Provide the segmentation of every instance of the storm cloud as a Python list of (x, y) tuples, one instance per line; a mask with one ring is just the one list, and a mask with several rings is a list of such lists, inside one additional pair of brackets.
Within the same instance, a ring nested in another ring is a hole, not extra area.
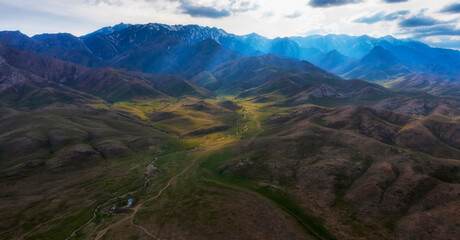
[(425, 16), (425, 10), (422, 10), (417, 14), (409, 18), (405, 19), (399, 23), (399, 26), (405, 28), (419, 27), (426, 26), (431, 26), (436, 25), (441, 23), (440, 21), (428, 16)]
[(406, 2), (409, 0), (382, 0), (385, 2), (390, 3), (395, 3)]
[(456, 4), (452, 4), (447, 6), (441, 10), (441, 12), (448, 13), (460, 13), (460, 3), (454, 3)]
[(310, 0), (309, 5), (313, 7), (330, 7), (344, 5), (354, 3), (362, 2), (362, 0)]
[(184, 13), (189, 15), (193, 17), (199, 17), (216, 18), (220, 18), (227, 17), (231, 15), (231, 12), (225, 9), (223, 9), (219, 10), (212, 7), (202, 6), (198, 6), (192, 5), (188, 3), (184, 3), (186, 4), (182, 4), (180, 8), (183, 12)]
[[(235, 13), (242, 13), (258, 9), (258, 4), (248, 1), (241, 1), (233, 0), (221, 1), (219, 6), (216, 1), (212, 1), (206, 5), (201, 5), (196, 3), (196, 1), (184, 0), (177, 0), (180, 2), (179, 9), (183, 13), (193, 17), (216, 18), (221, 18), (228, 17)], [(176, 0), (169, 0), (174, 1)]]
[(413, 35), (416, 38), (423, 38), (433, 36), (460, 36), (460, 29), (457, 29), (455, 25), (449, 24), (441, 24), (443, 25), (430, 26), (412, 29), (406, 29), (405, 28), (404, 33), (408, 33)]
[(398, 19), (405, 15), (406, 15), (410, 12), (407, 10), (402, 10), (400, 11), (389, 13), (388, 14), (384, 11), (377, 12), (376, 14), (370, 16), (358, 18), (359, 19), (354, 20), (354, 22), (361, 23), (372, 24), (377, 22), (386, 21), (393, 21)]

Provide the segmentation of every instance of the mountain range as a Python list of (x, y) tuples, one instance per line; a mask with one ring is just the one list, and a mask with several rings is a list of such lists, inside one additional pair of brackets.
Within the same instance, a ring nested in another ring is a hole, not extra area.
[(0, 239), (384, 239), (455, 239), (459, 234), (460, 182), (460, 51), (435, 48), (414, 40), (383, 37), (336, 35), (279, 38), (271, 39), (255, 34), (240, 36), (228, 33), (221, 29), (189, 25), (144, 24), (136, 25), (120, 23), (79, 37), (66, 33), (27, 36), (18, 31), (0, 31), (0, 215)]
[[(193, 56), (195, 57), (208, 57), (206, 65), (200, 66), (188, 66), (202, 71), (234, 58), (239, 54), (252, 56), (270, 53), (279, 56), (306, 60), (336, 74), (349, 78), (359, 78), (370, 81), (401, 82), (413, 81), (422, 74), (431, 78), (433, 83), (458, 82), (458, 74), (460, 54), (457, 50), (434, 48), (420, 42), (408, 39), (399, 40), (392, 37), (373, 38), (368, 36), (328, 35), (323, 36), (291, 37), (270, 39), (254, 34), (240, 36), (228, 33), (221, 29), (188, 25), (176, 25), (172, 26), (161, 24), (131, 25), (123, 23), (112, 27), (104, 28), (84, 36), (76, 37), (69, 34), (47, 34), (37, 35), (30, 38), (18, 32), (1, 32), (0, 42), (23, 49), (35, 51), (44, 55), (88, 66), (113, 66), (153, 73), (165, 73), (180, 72), (189, 77), (199, 71), (191, 72), (182, 63), (201, 62), (205, 60), (191, 61), (191, 56), (201, 48), (208, 48), (207, 56)], [(132, 57), (142, 57), (135, 67), (129, 62)], [(372, 65), (378, 64), (380, 69), (370, 69), (362, 66), (366, 63)], [(213, 40), (218, 43), (213, 46), (206, 46), (212, 43), (208, 40)], [(189, 45), (194, 45), (194, 50), (189, 49)], [(398, 62), (397, 66), (393, 65), (394, 60)]]

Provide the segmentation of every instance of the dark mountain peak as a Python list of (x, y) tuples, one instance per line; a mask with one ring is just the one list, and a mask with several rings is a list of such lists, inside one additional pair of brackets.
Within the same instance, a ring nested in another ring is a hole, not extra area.
[(36, 50), (41, 48), (40, 43), (24, 34), (19, 31), (0, 31), (0, 43), (2, 43), (16, 48), (32, 50)]
[(371, 53), (380, 53), (378, 54), (383, 53), (389, 53), (389, 51), (388, 51), (384, 48), (380, 46), (377, 46), (373, 48), (370, 52)]
[(113, 26), (104, 27), (89, 34), (82, 36), (83, 37), (87, 37), (94, 34), (107, 35), (112, 33), (115, 32), (123, 30), (133, 25), (129, 24), (126, 24), (122, 22), (118, 24)]
[(260, 35), (254, 32), (251, 33), (246, 35), (243, 36), (254, 38), (257, 37), (262, 37)]
[(53, 38), (64, 38), (62, 39), (69, 38), (79, 38), (69, 33), (44, 33), (42, 34), (38, 34), (33, 36), (32, 38), (36, 39)]
[(366, 39), (371, 39), (373, 38), (368, 35), (364, 34), (365, 35), (357, 36), (358, 39), (363, 39), (368, 40)]
[(345, 57), (345, 56), (335, 49), (333, 50), (332, 50), (326, 53), (326, 56), (333, 57)]
[(324, 59), (324, 60), (337, 61), (335, 62), (339, 61), (340, 63), (344, 63), (344, 62), (349, 60), (350, 58), (344, 55), (340, 52), (334, 49), (334, 50), (331, 51), (325, 54)]
[(379, 38), (382, 40), (384, 40), (390, 43), (394, 43), (398, 41), (399, 40), (390, 35), (386, 35), (386, 36)]
[(75, 48), (75, 50), (79, 50), (86, 49), (86, 47), (80, 38), (77, 37), (69, 33), (57, 33), (55, 34), (42, 34), (33, 36), (32, 39), (34, 39), (44, 43), (48, 46), (52, 47), (57, 46), (57, 47), (70, 48)]
[(99, 60), (86, 45), (81, 38), (80, 38), (68, 33), (58, 33), (54, 34), (42, 34), (33, 36), (32, 39), (38, 41), (42, 46), (41, 50), (31, 49), (41, 54), (46, 56), (76, 63), (87, 66), (92, 66), (99, 61)]
[(376, 46), (367, 54), (361, 59), (361, 63), (366, 64), (386, 64), (390, 65), (397, 64), (399, 61), (391, 52), (380, 46)]
[(10, 31), (6, 30), (7, 31), (0, 31), (0, 35), (3, 36), (23, 36), (27, 37), (27, 36), (18, 30), (14, 31)]
[(289, 38), (286, 37), (282, 38), (274, 38), (271, 47), (270, 52), (276, 55), (287, 57), (298, 58), (300, 58), (301, 54), (301, 48), (299, 43)]
[(331, 70), (338, 67), (342, 66), (347, 63), (350, 59), (350, 58), (342, 54), (338, 51), (335, 49), (323, 54), (318, 54), (316, 58), (312, 59), (312, 63), (313, 63), (318, 66), (327, 70)]

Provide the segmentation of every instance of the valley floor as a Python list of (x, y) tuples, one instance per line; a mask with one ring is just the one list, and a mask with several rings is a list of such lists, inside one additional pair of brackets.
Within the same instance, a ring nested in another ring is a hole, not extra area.
[[(453, 239), (458, 233), (459, 186), (458, 160), (432, 157), (437, 154), (446, 154), (455, 157), (459, 150), (451, 147), (441, 148), (430, 154), (412, 151), (410, 146), (388, 140), (392, 129), (411, 128), (402, 115), (385, 116), (366, 107), (349, 107), (327, 108), (309, 104), (289, 107), (284, 107), (229, 97), (215, 99), (143, 100), (88, 107), (94, 110), (108, 109), (124, 116), (132, 122), (138, 122), (139, 126), (124, 126), (124, 120), (111, 126), (119, 131), (136, 134), (135, 138), (154, 138), (136, 152), (134, 145), (118, 151), (106, 151), (104, 157), (89, 160), (87, 155), (75, 157), (84, 150), (52, 149), (52, 151), (69, 151), (73, 157), (51, 158), (33, 167), (34, 156), (24, 156), (31, 163), (27, 168), (4, 164), (10, 174), (1, 178), (2, 191), (0, 213), (4, 216), (0, 230), (0, 239), (341, 239)], [(114, 134), (106, 148), (115, 148), (121, 143), (128, 144), (134, 137)], [(49, 109), (45, 112), (25, 113), (28, 117), (45, 117), (58, 111)], [(87, 144), (102, 153), (100, 142), (108, 142), (93, 137)], [(73, 122), (89, 121), (90, 116), (83, 114), (80, 120), (68, 117)], [(360, 126), (348, 125), (346, 121), (358, 117)], [(104, 119), (93, 119), (93, 124), (110, 123)], [(132, 207), (125, 207), (129, 198), (134, 200)], [(37, 134), (42, 130), (35, 132), (31, 126), (28, 134)], [(226, 101), (234, 101), (229, 109)], [(5, 113), (3, 119), (10, 115), (19, 113)], [(63, 124), (67, 116), (61, 114)], [(427, 228), (420, 229), (422, 222)]]

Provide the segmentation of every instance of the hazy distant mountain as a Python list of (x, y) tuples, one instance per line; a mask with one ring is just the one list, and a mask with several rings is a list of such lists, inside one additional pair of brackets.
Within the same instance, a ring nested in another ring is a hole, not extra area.
[[(313, 81), (317, 80), (320, 81), (326, 78), (339, 78), (339, 77), (313, 65), (309, 62), (286, 58), (281, 58), (274, 55), (264, 55), (260, 56), (247, 57), (227, 62), (218, 66), (210, 71), (209, 73), (203, 75), (201, 74), (191, 80), (192, 82), (197, 83), (204, 82), (201, 77), (216, 79), (214, 83), (213, 82), (211, 90), (218, 90), (230, 92), (236, 92), (249, 89), (263, 84), (279, 74), (287, 72), (302, 72), (307, 73), (310, 75), (303, 79)], [(203, 85), (205, 87), (209, 86)]]
[(390, 52), (381, 47), (377, 46), (361, 59), (353, 62), (349, 62), (348, 64), (343, 66), (340, 70), (342, 75), (348, 78), (353, 78), (362, 79), (370, 81), (374, 81), (392, 79), (396, 79), (401, 76), (405, 74), (411, 73), (411, 71), (408, 67), (403, 65), (399, 59), (397, 58)]
[[(134, 25), (121, 23), (112, 27), (106, 27), (81, 37), (76, 37), (69, 34), (43, 34), (30, 38), (18, 32), (0, 32), (0, 42), (17, 48), (35, 51), (44, 55), (88, 66), (108, 66), (152, 73), (176, 74), (189, 78), (204, 71), (208, 71), (218, 65), (245, 55), (250, 56), (269, 54), (309, 61), (336, 74), (349, 78), (358, 78), (371, 81), (380, 81), (413, 80), (411, 76), (429, 75), (433, 82), (457, 82), (460, 66), (460, 52), (455, 50), (434, 48), (420, 42), (407, 39), (399, 39), (389, 36), (374, 38), (367, 36), (332, 35), (315, 35), (303, 37), (290, 37), (269, 39), (254, 33), (241, 36), (228, 33), (221, 29), (191, 25), (139, 24)], [(398, 60), (393, 64), (387, 56)], [(374, 52), (379, 48), (381, 52)]]
[(309, 60), (314, 64), (329, 71), (335, 72), (334, 71), (335, 68), (341, 67), (348, 63), (350, 61), (352, 61), (352, 59), (342, 54), (339, 51), (335, 50), (330, 51), (330, 52), (322, 54), (316, 54), (316, 56)]
[(383, 87), (360, 80), (345, 80), (335, 75), (329, 73), (305, 61), (278, 57), (274, 55), (263, 55), (243, 58), (231, 61), (218, 66), (211, 71), (200, 74), (191, 80), (194, 83), (214, 91), (231, 94), (238, 94), (238, 98), (254, 98), (256, 102), (275, 101), (282, 105), (289, 104), (299, 104), (320, 99), (328, 99), (333, 100), (353, 98), (363, 100), (382, 98), (391, 95)]

